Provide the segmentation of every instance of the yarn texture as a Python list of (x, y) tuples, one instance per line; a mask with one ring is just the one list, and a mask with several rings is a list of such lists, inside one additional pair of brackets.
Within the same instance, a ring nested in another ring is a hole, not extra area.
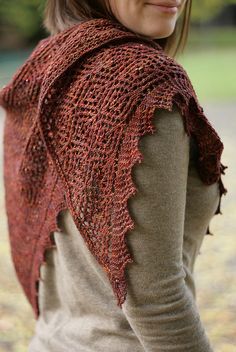
[(128, 199), (137, 192), (132, 179), (132, 166), (142, 161), (142, 154), (137, 145), (142, 135), (155, 133), (155, 127), (152, 122), (154, 113), (158, 108), (172, 111), (174, 104), (178, 107), (183, 118), (186, 133), (195, 139), (199, 153), (197, 165), (201, 181), (207, 185), (219, 182), (220, 200), (215, 214), (221, 213), (221, 196), (227, 193), (221, 177), (227, 167), (221, 163), (223, 144), (219, 136), (205, 115), (187, 73), (182, 66), (164, 52), (161, 46), (153, 40), (146, 39), (111, 20), (102, 18), (87, 21), (74, 25), (60, 33), (41, 40), (26, 61), (17, 71), (8, 85), (0, 91), (0, 103), (6, 111), (4, 131), (4, 168), (5, 200), (12, 257), (18, 278), (37, 318), (40, 314), (38, 304), (38, 285), (40, 278), (40, 265), (46, 264), (45, 251), (56, 245), (51, 233), (60, 230), (56, 221), (60, 210), (69, 209), (76, 225), (89, 249), (106, 272), (112, 286), (119, 308), (125, 300), (127, 289), (125, 277), (125, 266), (133, 261), (127, 246), (125, 237), (134, 225), (128, 206)]

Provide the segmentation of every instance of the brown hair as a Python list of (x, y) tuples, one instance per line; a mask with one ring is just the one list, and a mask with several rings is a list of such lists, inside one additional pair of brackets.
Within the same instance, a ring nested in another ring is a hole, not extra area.
[[(109, 18), (116, 20), (112, 14), (110, 8), (105, 4), (106, 0), (47, 0), (44, 12), (44, 22), (43, 22), (45, 29), (49, 31), (53, 35), (58, 33), (81, 21), (97, 18)], [(155, 39), (156, 42), (160, 44), (165, 52), (169, 55), (174, 57), (183, 52), (186, 45), (189, 32), (192, 4), (192, 0), (186, 0), (183, 10), (176, 24), (175, 29), (171, 35), (167, 38)]]

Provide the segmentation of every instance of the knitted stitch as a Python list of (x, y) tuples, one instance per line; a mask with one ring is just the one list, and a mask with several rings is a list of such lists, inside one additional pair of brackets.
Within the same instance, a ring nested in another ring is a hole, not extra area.
[[(37, 301), (40, 265), (45, 264), (45, 250), (56, 246), (52, 236), (53, 231), (60, 231), (57, 224), (57, 216), (62, 209), (69, 209), (78, 228), (88, 248), (107, 273), (119, 306), (124, 302), (126, 295), (125, 266), (133, 261), (126, 244), (125, 235), (135, 226), (128, 210), (128, 199), (137, 192), (131, 174), (133, 164), (142, 162), (142, 155), (137, 145), (142, 135), (155, 133), (152, 118), (156, 109), (172, 110), (175, 103), (178, 107), (184, 120), (185, 132), (194, 138), (197, 143), (199, 154), (197, 168), (202, 181), (207, 185), (219, 181), (220, 196), (227, 193), (221, 178), (226, 167), (220, 162), (224, 144), (206, 117), (186, 72), (181, 65), (164, 53), (162, 47), (153, 40), (146, 39), (109, 19), (96, 19), (77, 24), (56, 35), (41, 40), (27, 60), (17, 71), (10, 83), (0, 91), (0, 103), (7, 111), (4, 132), (4, 175), (6, 204), (12, 257), (17, 275), (37, 319), (40, 314)], [(221, 213), (220, 200), (216, 214)]]

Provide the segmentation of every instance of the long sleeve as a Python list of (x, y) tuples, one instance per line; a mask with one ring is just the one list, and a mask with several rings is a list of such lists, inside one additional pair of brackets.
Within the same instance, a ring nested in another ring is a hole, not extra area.
[(63, 232), (54, 232), (56, 247), (47, 251), (47, 265), (41, 265), (41, 279), (39, 286), (39, 296), (40, 316), (37, 322), (35, 335), (30, 344), (29, 352), (41, 351), (72, 352), (82, 351), (95, 352), (161, 352), (165, 351), (184, 352), (213, 352), (203, 328), (195, 301), (195, 286), (192, 271), (195, 259), (208, 224), (218, 204), (218, 184), (207, 186), (202, 183), (197, 173), (193, 162), (197, 153), (184, 130), (183, 121), (177, 110), (173, 112), (160, 111), (154, 120), (157, 130), (155, 134), (142, 136), (139, 147), (144, 156), (143, 161), (133, 167), (132, 171), (137, 193), (128, 200), (129, 209), (135, 223), (134, 229), (125, 235), (126, 241), (135, 262), (128, 264), (125, 271), (127, 279), (127, 293), (126, 300), (120, 309), (106, 273), (89, 250), (68, 209), (61, 212), (57, 223)]
[(128, 204), (130, 213), (135, 222), (135, 228), (128, 233), (126, 239), (130, 251), (134, 259), (134, 263), (129, 264), (126, 269), (126, 274), (128, 286), (127, 298), (122, 307), (124, 313), (132, 328), (146, 352), (162, 352), (166, 351), (185, 352), (208, 352), (213, 351), (201, 321), (196, 303), (185, 282), (185, 273), (183, 259), (183, 241), (189, 156), (190, 138), (185, 131), (182, 117), (175, 106), (174, 112), (156, 111), (153, 122), (158, 130), (152, 135), (144, 135), (139, 142), (139, 148), (144, 157), (142, 163), (136, 164), (132, 170), (132, 176), (138, 192), (128, 200)]

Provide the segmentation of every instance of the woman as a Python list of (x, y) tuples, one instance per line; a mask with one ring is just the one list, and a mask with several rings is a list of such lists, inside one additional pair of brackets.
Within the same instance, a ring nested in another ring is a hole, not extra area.
[(205, 116), (186, 72), (172, 57), (185, 45), (192, 1), (185, 0), (173, 1), (114, 0), (106, 1), (48, 0), (45, 13), (45, 25), (53, 35), (42, 40), (26, 62), (15, 75), (12, 81), (0, 94), (1, 104), (6, 108), (4, 175), (6, 191), (6, 203), (13, 258), (17, 274), (37, 318), (35, 334), (30, 341), (29, 352), (100, 351), (175, 351), (208, 352), (213, 350), (199, 316), (193, 272), (195, 261), (205, 234), (210, 234), (209, 223), (214, 214), (220, 213), (220, 197), (227, 192), (220, 178), (225, 168), (220, 159), (223, 148), (220, 138)]

